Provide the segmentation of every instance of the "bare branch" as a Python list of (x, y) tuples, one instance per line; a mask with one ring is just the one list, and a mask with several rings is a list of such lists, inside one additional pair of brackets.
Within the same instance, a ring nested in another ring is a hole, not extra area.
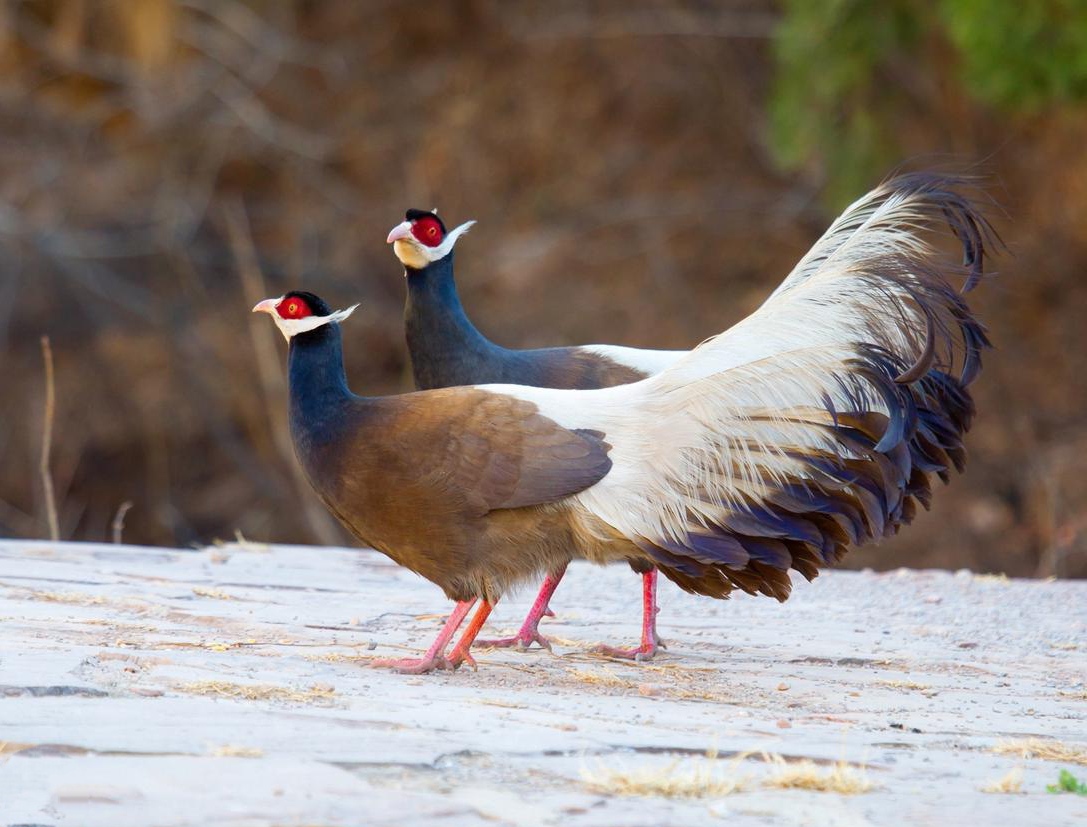
[(42, 481), (48, 523), (51, 541), (59, 541), (59, 527), (53, 482), (50, 470), (50, 460), (55, 404), (55, 388), (52, 352), (49, 337), (44, 335), (40, 340), (45, 372), (46, 390), (41, 449), (39, 469)]
[(111, 523), (112, 535), (112, 540), (114, 544), (121, 544), (124, 525), (124, 520), (127, 513), (134, 505), (131, 501), (125, 500), (119, 507)]
[(267, 54), (277, 62), (290, 62), (300, 66), (315, 68), (330, 74), (341, 74), (345, 68), (344, 61), (337, 55), (320, 49), (275, 27), (250, 8), (241, 3), (222, 0), (182, 0), (182, 5), (215, 20), (225, 31), (229, 31), (255, 49)]
[[(343, 538), (338, 527), (314, 498), (300, 468), (295, 460), (283, 406), (285, 389), (272, 329), (267, 324), (254, 324), (251, 320), (250, 335), (257, 359), (258, 373), (270, 418), (274, 443), (281, 458), (290, 469), (296, 491), (302, 503), (309, 526), (319, 541), (327, 545), (341, 545)], [(226, 224), (229, 243), (242, 283), (247, 303), (253, 305), (265, 297), (265, 285), (244, 207), (238, 200), (227, 202), (222, 211)]]
[(309, 132), (274, 115), (250, 88), (229, 73), (223, 76), (219, 85), (211, 92), (236, 115), (239, 121), (255, 135), (271, 145), (311, 160), (323, 160), (335, 145), (326, 137)]

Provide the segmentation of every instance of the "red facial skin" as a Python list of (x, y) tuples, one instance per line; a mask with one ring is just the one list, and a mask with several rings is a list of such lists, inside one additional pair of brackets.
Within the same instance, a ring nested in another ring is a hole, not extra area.
[(440, 224), (436, 219), (427, 217), (413, 221), (411, 231), (414, 237), (421, 243), (430, 247), (436, 247), (441, 243), (444, 236)]
[(304, 300), (298, 297), (291, 297), (277, 304), (276, 310), (282, 319), (301, 319), (312, 315), (312, 310)]

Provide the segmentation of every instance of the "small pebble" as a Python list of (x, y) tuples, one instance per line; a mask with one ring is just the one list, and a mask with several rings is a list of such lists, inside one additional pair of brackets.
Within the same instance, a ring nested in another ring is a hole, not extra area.
[(790, 688), (788, 684), (784, 683), (780, 683), (777, 687), (778, 692), (779, 691), (786, 691)]
[(638, 691), (640, 695), (650, 697), (659, 695), (661, 691), (659, 686), (643, 683), (638, 685)]
[(791, 728), (791, 723), (787, 720), (781, 719), (776, 722), (776, 727), (783, 729)]

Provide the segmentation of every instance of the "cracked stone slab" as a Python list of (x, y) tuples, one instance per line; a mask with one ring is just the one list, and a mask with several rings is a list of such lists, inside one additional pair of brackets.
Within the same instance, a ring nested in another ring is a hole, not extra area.
[[(1045, 793), (1063, 767), (1087, 777), (1085, 766), (993, 753), (1001, 741), (1039, 737), (1087, 749), (1087, 582), (1018, 581), (934, 571), (828, 572), (811, 584), (799, 582), (787, 604), (741, 595), (727, 602), (696, 598), (662, 584), (660, 630), (670, 648), (650, 664), (624, 663), (588, 653), (592, 643), (633, 641), (638, 633), (641, 582), (624, 567), (572, 566), (553, 602), (557, 617), (543, 621), (555, 651), (480, 650), (479, 669), (414, 677), (368, 668), (370, 659), (414, 653), (427, 647), (449, 606), (437, 589), (370, 550), (232, 544), (192, 550), (2, 540), (0, 557), (0, 825), (287, 827), (291, 825), (694, 825), (729, 820), (733, 825), (945, 823), (1084, 824), (1087, 798)], [(763, 756), (861, 768), (874, 789), (854, 796), (763, 786), (774, 767)], [(744, 777), (740, 792), (680, 798), (617, 794), (599, 780), (619, 773), (668, 778), (699, 766), (713, 778)], [(516, 630), (532, 596), (527, 593), (500, 603), (483, 634), (499, 637)], [(1021, 767), (1023, 795), (999, 795), (979, 789)]]

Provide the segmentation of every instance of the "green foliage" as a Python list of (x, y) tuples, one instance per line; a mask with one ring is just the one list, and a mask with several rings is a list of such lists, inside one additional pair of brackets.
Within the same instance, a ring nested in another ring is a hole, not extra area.
[(1047, 785), (1046, 789), (1050, 793), (1072, 793), (1082, 796), (1087, 796), (1087, 782), (1078, 780), (1069, 770), (1061, 770), (1058, 783), (1054, 785)]
[[(937, 0), (783, 0), (783, 16), (774, 44), (778, 73), (770, 107), (771, 139), (779, 161), (788, 170), (814, 163), (826, 168), (831, 201), (854, 196), (905, 154), (912, 154), (902, 137), (927, 110), (940, 105), (949, 88), (962, 97), (1015, 114), (1087, 101), (1087, 3), (1082, 0)], [(947, 146), (924, 148), (944, 152)]]
[(977, 99), (1011, 111), (1034, 111), (1050, 105), (1084, 100), (1087, 96), (1087, 4), (1081, 0), (1036, 0), (1032, 3), (1006, 0), (942, 0), (939, 7), (946, 34), (960, 54), (962, 75), (967, 88)]
[(846, 194), (860, 190), (873, 169), (880, 165), (893, 150), (881, 126), (886, 120), (885, 99), (872, 75), (880, 63), (895, 55), (904, 55), (914, 48), (920, 36), (919, 20), (909, 0), (874, 2), (867, 0), (785, 0), (783, 21), (776, 36), (775, 51), (779, 72), (770, 110), (772, 139), (780, 162), (787, 168), (799, 168), (815, 156), (829, 168), (832, 188)]

